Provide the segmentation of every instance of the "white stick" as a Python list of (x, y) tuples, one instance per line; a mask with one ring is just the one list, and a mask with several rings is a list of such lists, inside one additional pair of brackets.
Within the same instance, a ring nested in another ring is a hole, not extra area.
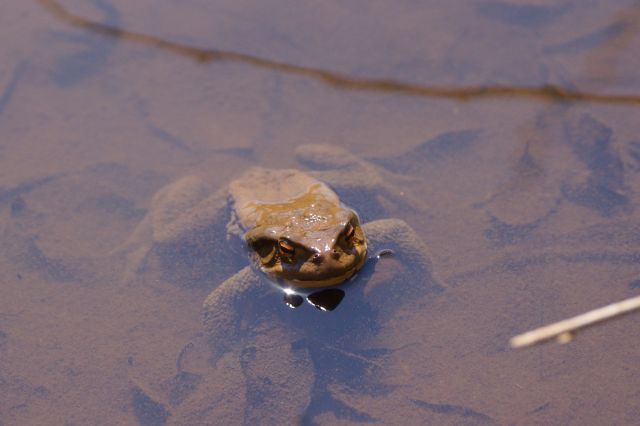
[(528, 346), (556, 337), (563, 342), (570, 340), (570, 333), (578, 329), (631, 311), (640, 309), (640, 296), (637, 296), (593, 310), (577, 316), (570, 318), (515, 336), (509, 340), (512, 348), (519, 348)]

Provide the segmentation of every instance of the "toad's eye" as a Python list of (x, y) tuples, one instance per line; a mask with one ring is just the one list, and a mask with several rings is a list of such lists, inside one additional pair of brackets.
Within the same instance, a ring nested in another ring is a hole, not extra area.
[(295, 248), (290, 242), (285, 239), (280, 239), (278, 242), (278, 246), (280, 253), (284, 256), (288, 258), (291, 258), (295, 253)]
[(251, 242), (250, 245), (254, 252), (257, 253), (262, 263), (266, 265), (272, 262), (274, 258), (276, 251), (276, 246), (275, 241), (270, 239), (262, 238)]
[(346, 241), (350, 242), (354, 238), (356, 230), (352, 223), (350, 221), (346, 226), (343, 234), (346, 240)]

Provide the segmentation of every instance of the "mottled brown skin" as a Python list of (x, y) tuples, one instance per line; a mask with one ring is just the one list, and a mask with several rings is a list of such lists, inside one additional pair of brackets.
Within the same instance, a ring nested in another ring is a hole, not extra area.
[(254, 168), (230, 184), (230, 194), (239, 227), (244, 231), (244, 238), (257, 267), (273, 279), (290, 286), (303, 288), (332, 286), (344, 282), (360, 269), (366, 260), (367, 248), (366, 240), (356, 212), (343, 205), (337, 195), (325, 184), (300, 171), (291, 169), (277, 170)]

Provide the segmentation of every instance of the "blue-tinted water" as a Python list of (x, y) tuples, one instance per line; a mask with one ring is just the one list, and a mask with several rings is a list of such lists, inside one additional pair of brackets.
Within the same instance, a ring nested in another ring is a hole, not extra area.
[[(507, 347), (512, 335), (637, 294), (640, 269), (640, 229), (637, 206), (640, 177), (640, 74), (640, 9), (636, 1), (419, 3), (325, 2), (316, 5), (287, 1), (251, 2), (72, 0), (62, 2), (6, 0), (0, 18), (0, 360), (0, 424), (235, 424), (239, 423), (528, 424), (637, 424), (640, 353), (633, 342), (637, 317), (633, 315), (580, 332), (569, 345), (547, 344), (518, 352)], [(341, 194), (366, 222), (391, 217), (406, 220), (426, 249), (402, 251), (403, 236), (379, 245), (397, 253), (364, 270), (345, 290), (345, 298), (333, 313), (319, 312), (306, 303), (293, 311), (282, 303), (282, 294), (268, 284), (221, 303), (227, 319), (213, 334), (203, 329), (201, 311), (208, 294), (248, 264), (243, 251), (226, 242), (224, 222), (175, 247), (154, 248), (143, 268), (128, 276), (118, 250), (149, 211), (155, 191), (184, 175), (199, 175), (215, 192), (251, 166), (312, 168), (323, 164), (297, 161), (294, 147), (308, 143), (339, 144), (366, 161), (368, 169), (344, 168), (339, 177), (377, 172), (377, 189), (355, 187)]]

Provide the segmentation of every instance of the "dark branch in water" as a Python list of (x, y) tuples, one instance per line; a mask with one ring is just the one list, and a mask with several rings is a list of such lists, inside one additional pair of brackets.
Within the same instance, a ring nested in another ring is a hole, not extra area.
[(237, 52), (213, 49), (203, 49), (169, 41), (150, 35), (125, 30), (109, 25), (91, 21), (79, 16), (72, 14), (54, 0), (36, 0), (55, 16), (70, 25), (104, 35), (142, 44), (173, 53), (201, 63), (207, 63), (215, 61), (227, 61), (246, 64), (261, 68), (312, 78), (330, 86), (344, 90), (384, 92), (426, 97), (451, 99), (459, 101), (467, 101), (485, 98), (524, 98), (560, 102), (585, 102), (640, 105), (640, 96), (628, 95), (601, 94), (577, 91), (550, 84), (534, 87), (495, 86), (443, 87), (426, 86), (389, 79), (363, 79), (327, 70), (296, 65), (275, 61)]

